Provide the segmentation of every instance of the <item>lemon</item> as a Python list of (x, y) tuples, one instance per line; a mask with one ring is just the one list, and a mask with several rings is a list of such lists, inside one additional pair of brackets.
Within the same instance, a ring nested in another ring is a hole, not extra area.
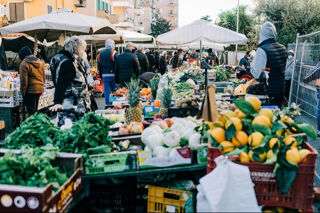
[(218, 115), (217, 119), (215, 120), (220, 122), (223, 123), (223, 127), (224, 126), (226, 122), (226, 118), (225, 120), (224, 116), (220, 115)]
[(261, 105), (261, 102), (258, 98), (254, 97), (250, 97), (245, 100), (248, 101), (256, 111), (260, 109)]
[[(300, 159), (302, 159), (310, 153), (312, 153), (307, 149), (302, 149), (300, 150), (299, 151)], [(307, 161), (307, 159), (306, 158), (301, 162), (306, 163)]]
[(250, 160), (249, 156), (246, 152), (242, 152), (239, 156), (241, 164), (242, 163), (248, 163)]
[(286, 115), (281, 115), (280, 117), (281, 119), (280, 120), (285, 123), (289, 123), (289, 124), (294, 122), (292, 118), (291, 118)]
[(281, 130), (276, 131), (276, 136), (280, 137), (282, 134), (284, 130), (283, 129), (279, 129)]
[(259, 111), (259, 115), (263, 115), (269, 118), (270, 121), (274, 120), (273, 119), (273, 112), (269, 109), (262, 109)]
[(297, 147), (297, 143), (295, 138), (290, 136), (286, 136), (288, 137), (285, 137), (284, 141), (286, 145), (290, 145), (293, 141), (293, 145), (292, 143), (291, 147)]
[(236, 117), (237, 117), (241, 119), (247, 115), (245, 114), (241, 111), (238, 109), (236, 111), (235, 109)]
[(299, 162), (301, 158), (300, 157), (299, 151), (296, 149), (289, 149), (286, 153), (286, 160), (289, 162), (293, 163), (297, 163)]
[(271, 138), (269, 142), (269, 148), (272, 149), (273, 148), (275, 144), (279, 143), (279, 142), (278, 138)]
[(248, 135), (243, 131), (238, 131), (234, 137), (232, 138), (232, 142), (235, 146), (239, 147), (237, 146), (243, 146), (247, 144), (248, 142)]
[(252, 133), (249, 137), (248, 141), (250, 146), (255, 147), (261, 144), (262, 141), (264, 137), (260, 132), (256, 132)]
[(275, 155), (272, 150), (269, 150), (266, 155), (266, 158), (269, 159), (273, 158)]
[[(257, 162), (264, 162), (266, 157), (266, 153), (265, 152), (259, 155), (260, 161)], [(253, 152), (251, 149), (249, 152), (249, 157), (251, 162), (256, 162), (253, 158)]]
[(235, 117), (231, 117), (226, 123), (226, 129), (228, 129), (231, 124), (234, 124), (236, 130), (238, 131), (242, 130), (243, 125), (242, 124), (241, 120), (239, 118)]
[(209, 130), (209, 134), (214, 138), (217, 143), (220, 143), (226, 140), (225, 135), (225, 130), (223, 128), (217, 127), (219, 128), (214, 128), (216, 129)]
[(236, 117), (236, 113), (232, 111), (225, 111), (221, 113), (223, 115), (229, 118)]
[(223, 149), (224, 154), (225, 153), (232, 152), (233, 151), (235, 147), (231, 142), (227, 141), (223, 141), (222, 143), (221, 141), (221, 145)]
[(224, 128), (224, 123), (221, 121), (215, 121), (213, 124), (213, 126), (214, 128), (219, 127)]
[(253, 119), (252, 124), (257, 124), (263, 126), (271, 127), (272, 125), (272, 123), (271, 123), (269, 118), (267, 116), (263, 115), (259, 115), (257, 116)]
[(286, 129), (285, 134), (286, 137), (294, 134), (292, 131), (288, 130), (287, 131)]

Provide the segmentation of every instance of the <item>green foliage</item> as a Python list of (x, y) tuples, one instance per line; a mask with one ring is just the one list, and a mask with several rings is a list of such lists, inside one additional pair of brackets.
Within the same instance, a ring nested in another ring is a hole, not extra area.
[(68, 178), (66, 174), (61, 172), (61, 168), (53, 167), (51, 163), (56, 157), (59, 149), (50, 144), (48, 144), (45, 146), (34, 148), (23, 146), (20, 154), (16, 154), (12, 152), (8, 152), (0, 158), (0, 184), (20, 185), (24, 186), (28, 186), (43, 187), (50, 183), (53, 185), (53, 190), (56, 191), (66, 182)]
[(131, 79), (131, 81), (127, 84), (127, 88), (129, 92), (128, 93), (128, 102), (130, 107), (132, 108), (137, 107), (140, 101), (140, 92), (141, 88), (142, 88), (139, 80)]
[(201, 19), (209, 22), (212, 22), (212, 20), (210, 16), (208, 15), (204, 15), (206, 16), (201, 17)]
[[(67, 130), (64, 130), (60, 136), (57, 140), (55, 145), (59, 147), (61, 151), (65, 152), (78, 153), (84, 154), (85, 159), (86, 157), (87, 151), (91, 151), (96, 154), (98, 150), (90, 150), (90, 148), (99, 148), (102, 152), (99, 153), (106, 153), (102, 150), (109, 150), (108, 148), (113, 146), (111, 142), (111, 138), (112, 137), (108, 136), (109, 126), (113, 124), (113, 122), (104, 118), (93, 113), (88, 113), (80, 120), (74, 123), (71, 129)], [(98, 146), (106, 145), (108, 147), (100, 147)]]
[(165, 108), (169, 108), (171, 104), (172, 96), (172, 92), (170, 88), (164, 88), (162, 92), (162, 98), (161, 103), (162, 101), (162, 107)]
[(152, 31), (150, 35), (157, 37), (157, 36), (167, 32), (170, 31), (172, 26), (170, 22), (165, 19), (158, 16), (156, 16), (156, 20), (151, 23), (151, 31)]
[(36, 114), (26, 119), (12, 134), (11, 134), (5, 139), (4, 146), (7, 148), (18, 149), (22, 146), (26, 144), (30, 145), (32, 147), (41, 146), (47, 144), (52, 144), (56, 135), (60, 132), (59, 128), (55, 126), (45, 114)]
[[(248, 7), (246, 6), (240, 5), (239, 8), (239, 33), (241, 33), (247, 36), (248, 40), (248, 45), (250, 49), (256, 47), (258, 38), (257, 40), (257, 32), (254, 26), (255, 26), (255, 21), (253, 17), (248, 12)], [(231, 10), (228, 10), (223, 12), (218, 15), (219, 21), (218, 20), (218, 25), (234, 31), (236, 31), (237, 21), (237, 7), (236, 7)]]
[(256, 0), (256, 4), (257, 6), (255, 10), (256, 15), (263, 17), (268, 20), (274, 23), (277, 29), (278, 34), (277, 39), (279, 42), (285, 45), (289, 43), (295, 42), (296, 34), (299, 33), (302, 35), (314, 32), (320, 29), (319, 27), (320, 19), (319, 13), (320, 9), (320, 1), (316, 0)]
[(156, 77), (156, 76), (152, 78), (149, 82), (149, 87), (151, 88), (152, 96), (154, 100), (156, 99), (158, 87), (160, 79), (160, 77)]

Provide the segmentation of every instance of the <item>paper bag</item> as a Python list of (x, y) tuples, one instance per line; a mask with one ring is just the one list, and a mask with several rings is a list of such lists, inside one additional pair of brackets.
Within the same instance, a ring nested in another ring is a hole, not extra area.
[(206, 93), (200, 110), (197, 116), (197, 119), (201, 119), (202, 118), (206, 121), (214, 122), (216, 119), (218, 115), (217, 107), (216, 102), (216, 94), (215, 96), (216, 86), (214, 85), (209, 85), (208, 87), (207, 85)]

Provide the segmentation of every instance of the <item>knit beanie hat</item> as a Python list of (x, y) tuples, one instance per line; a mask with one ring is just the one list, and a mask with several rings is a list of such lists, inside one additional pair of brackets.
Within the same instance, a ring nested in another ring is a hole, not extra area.
[(21, 61), (25, 59), (25, 57), (33, 54), (31, 50), (28, 46), (26, 46), (22, 48), (19, 52), (19, 57)]

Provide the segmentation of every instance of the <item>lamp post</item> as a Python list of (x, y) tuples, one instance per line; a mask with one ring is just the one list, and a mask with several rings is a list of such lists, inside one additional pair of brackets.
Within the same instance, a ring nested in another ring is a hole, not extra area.
[[(241, 0), (238, 0), (237, 13), (237, 17), (236, 30), (237, 34), (239, 31), (239, 1)], [(237, 57), (238, 53), (238, 44), (236, 44), (236, 51), (235, 55), (236, 59), (236, 65), (238, 61)]]

